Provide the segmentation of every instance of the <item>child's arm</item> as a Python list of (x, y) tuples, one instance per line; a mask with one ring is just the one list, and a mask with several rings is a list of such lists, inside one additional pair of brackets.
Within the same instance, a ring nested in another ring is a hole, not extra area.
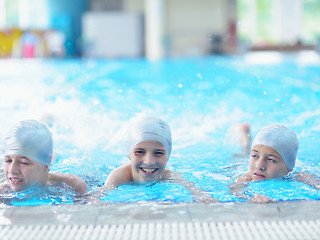
[(87, 192), (88, 188), (84, 180), (76, 175), (63, 173), (49, 173), (49, 183), (56, 186), (60, 186), (64, 184), (65, 184), (70, 187), (76, 192), (80, 194), (84, 194)]
[(229, 193), (230, 193), (236, 197), (241, 199), (245, 199), (253, 203), (268, 203), (276, 201), (272, 199), (265, 195), (259, 194), (253, 194), (253, 196), (252, 197), (246, 194), (244, 188), (248, 185), (244, 183), (236, 183), (229, 186), (230, 190)]
[(181, 174), (177, 173), (171, 171), (166, 169), (163, 175), (163, 180), (168, 180), (176, 183), (183, 186), (190, 191), (191, 194), (193, 199), (198, 202), (208, 203), (219, 202), (219, 200), (218, 199), (214, 199), (211, 195), (204, 190), (201, 189), (197, 187), (195, 183), (187, 181)]
[(316, 188), (316, 189), (320, 190), (320, 178), (312, 174), (305, 172), (298, 172), (296, 175), (296, 179), (299, 181), (309, 185), (312, 187)]
[(108, 177), (105, 183), (102, 187), (97, 188), (93, 193), (88, 196), (88, 202), (93, 203), (103, 203), (103, 201), (99, 198), (105, 196), (106, 192), (117, 188), (121, 185), (128, 183), (132, 181), (132, 177), (131, 166), (130, 164), (122, 166), (121, 166), (113, 170)]
[(252, 197), (246, 194), (244, 188), (248, 186), (248, 182), (252, 181), (249, 172), (242, 175), (236, 179), (235, 183), (229, 185), (230, 190), (229, 193), (230, 193), (236, 197), (242, 199), (246, 199), (254, 203), (265, 203), (274, 202), (274, 200), (266, 196), (267, 195), (256, 194)]

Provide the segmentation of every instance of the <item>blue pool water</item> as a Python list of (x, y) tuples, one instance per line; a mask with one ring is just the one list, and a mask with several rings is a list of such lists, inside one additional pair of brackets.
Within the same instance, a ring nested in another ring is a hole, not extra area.
[[(137, 60), (0, 60), (0, 115), (1, 123), (0, 136), (2, 140), (8, 128), (17, 121), (28, 118), (33, 118), (46, 121), (52, 130), (54, 138), (54, 149), (57, 157), (50, 168), (52, 172), (64, 172), (76, 174), (84, 178), (92, 191), (103, 184), (110, 172), (115, 168), (128, 162), (125, 152), (125, 143), (127, 130), (130, 123), (141, 116), (159, 116), (169, 123), (173, 136), (173, 151), (167, 166), (171, 170), (182, 173), (187, 180), (192, 181), (221, 201), (243, 201), (229, 194), (228, 185), (247, 170), (248, 159), (232, 158), (232, 154), (240, 152), (240, 146), (228, 138), (228, 129), (234, 124), (246, 121), (251, 123), (253, 136), (264, 126), (275, 122), (284, 123), (297, 133), (300, 143), (295, 171), (307, 171), (320, 176), (320, 149), (320, 57), (313, 53), (303, 53), (294, 55), (264, 54), (260, 53), (234, 57), (220, 56), (190, 59), (174, 59), (152, 62), (143, 59)], [(163, 201), (176, 202), (193, 201), (188, 191), (181, 186), (168, 183), (159, 183), (152, 186), (122, 186), (118, 189), (107, 194), (103, 199), (108, 202)], [(290, 180), (279, 179), (268, 181), (251, 183), (246, 190), (247, 194), (262, 193), (279, 200), (320, 199), (320, 192), (305, 184)], [(23, 192), (21, 196), (16, 196), (13, 205), (30, 205), (72, 203), (72, 194), (53, 198), (46, 196), (40, 199)]]

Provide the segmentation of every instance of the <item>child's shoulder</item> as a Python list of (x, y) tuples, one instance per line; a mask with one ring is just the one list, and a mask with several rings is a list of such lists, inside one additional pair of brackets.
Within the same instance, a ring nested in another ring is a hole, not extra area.
[(161, 180), (165, 181), (168, 180), (173, 180), (180, 177), (181, 175), (178, 173), (172, 171), (166, 168), (163, 172), (161, 176)]
[(129, 164), (123, 165), (114, 169), (110, 174), (107, 179), (103, 187), (104, 190), (114, 189), (121, 185), (128, 183), (133, 181), (132, 171), (132, 167), (131, 163)]
[(87, 189), (88, 189), (86, 184), (84, 180), (81, 178), (75, 175), (67, 173), (49, 173), (48, 178), (48, 184), (52, 186), (57, 186), (62, 187), (66, 186), (70, 187), (75, 191), (78, 193), (82, 194), (86, 193)]
[(302, 182), (311, 186), (317, 189), (320, 189), (320, 177), (311, 173), (305, 172), (294, 172), (292, 178), (300, 182)]
[(123, 165), (114, 169), (109, 175), (114, 177), (119, 175), (120, 176), (125, 176), (123, 175), (130, 176), (132, 175), (132, 166), (130, 162), (129, 164)]
[(51, 185), (56, 185), (61, 183), (68, 179), (69, 174), (63, 173), (53, 173), (49, 172), (48, 175), (48, 184)]

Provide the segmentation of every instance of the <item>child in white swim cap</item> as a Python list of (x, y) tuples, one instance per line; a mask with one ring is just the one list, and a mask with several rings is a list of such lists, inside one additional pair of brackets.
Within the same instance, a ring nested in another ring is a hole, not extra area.
[(6, 181), (0, 185), (0, 191), (4, 191), (10, 189), (15, 192), (20, 191), (32, 186), (41, 187), (50, 185), (55, 186), (61, 186), (65, 185), (70, 187), (80, 194), (84, 194), (87, 190), (87, 186), (83, 180), (75, 175), (60, 173), (49, 173), (49, 168), (52, 158), (52, 152), (53, 146), (52, 139), (52, 135), (48, 128), (42, 123), (35, 120), (26, 120), (18, 123), (9, 131), (4, 141), (4, 173), (6, 177)]
[(168, 170), (165, 169), (168, 160), (172, 149), (172, 138), (170, 129), (167, 123), (158, 118), (144, 118), (135, 125), (129, 132), (127, 144), (127, 154), (131, 162), (131, 167), (132, 181), (137, 183), (152, 182), (161, 178), (167, 175)]
[(33, 120), (25, 120), (27, 121), (22, 121), (15, 125), (8, 133), (4, 141), (4, 156), (15, 155), (20, 155), (26, 157), (43, 165), (48, 166), (50, 165), (52, 158), (52, 150), (53, 146), (52, 139), (52, 135), (48, 128), (43, 124), (37, 121)]
[[(291, 171), (292, 171), (295, 165), (296, 157), (297, 152), (299, 143), (296, 134), (285, 126), (280, 124), (273, 124), (263, 128), (257, 135), (254, 139), (251, 148), (250, 156), (249, 161), (249, 172), (244, 176), (247, 181), (257, 181), (269, 179), (280, 178), (286, 175)], [(244, 177), (240, 177), (237, 181), (241, 181)]]
[(104, 185), (99, 191), (106, 191), (114, 189), (123, 184), (136, 184), (153, 183), (157, 181), (173, 181), (184, 186), (192, 192), (193, 198), (199, 201), (213, 202), (217, 201), (203, 191), (199, 189), (192, 183), (186, 181), (181, 175), (165, 168), (172, 150), (172, 138), (170, 128), (168, 124), (159, 118), (150, 118), (143, 118), (132, 127), (128, 135), (127, 148), (127, 154), (130, 160), (130, 163), (126, 165), (118, 167), (111, 172)]
[(103, 187), (109, 189), (116, 188), (120, 185), (128, 183), (151, 183), (160, 179), (167, 178), (167, 176), (170, 171), (165, 168), (172, 149), (172, 140), (170, 128), (166, 122), (158, 118), (150, 118), (143, 118), (130, 129), (127, 142), (127, 155), (131, 162), (112, 171), (105, 184)]
[[(249, 171), (238, 178), (235, 182), (240, 184), (252, 181), (270, 180), (271, 179), (281, 178), (287, 175), (294, 169), (299, 143), (296, 134), (292, 130), (281, 124), (272, 124), (261, 129), (252, 142), (249, 161)], [(297, 180), (308, 184), (317, 188), (316, 184), (320, 185), (319, 179), (312, 175), (304, 173), (296, 173)], [(269, 202), (270, 200), (267, 196), (261, 195), (257, 195), (251, 200), (254, 202)], [(235, 185), (231, 187), (234, 194), (239, 188), (239, 186)]]

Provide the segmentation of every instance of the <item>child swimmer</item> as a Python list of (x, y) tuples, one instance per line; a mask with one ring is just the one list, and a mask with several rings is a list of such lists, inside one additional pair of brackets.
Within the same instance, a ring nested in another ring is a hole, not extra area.
[(61, 186), (70, 188), (79, 194), (85, 194), (87, 191), (87, 184), (79, 177), (71, 174), (61, 173), (49, 173), (49, 168), (52, 158), (52, 150), (53, 146), (52, 139), (52, 135), (48, 128), (43, 124), (35, 120), (26, 120), (18, 123), (10, 130), (5, 139), (4, 144), (4, 172), (6, 179), (6, 181), (0, 184), (0, 193), (9, 192), (11, 191), (16, 192), (22, 191), (31, 187)]
[(151, 184), (160, 181), (171, 181), (186, 187), (191, 193), (196, 201), (207, 202), (214, 202), (218, 201), (204, 191), (196, 187), (195, 184), (187, 181), (179, 174), (172, 171), (166, 168), (167, 163), (172, 150), (172, 138), (170, 129), (167, 123), (158, 118), (145, 118), (140, 121), (130, 130), (127, 143), (127, 155), (131, 162), (128, 164), (117, 168), (112, 171), (106, 181), (103, 187), (99, 189), (99, 192), (107, 191), (115, 189), (120, 185), (129, 184)]
[[(257, 135), (252, 142), (249, 161), (249, 171), (236, 179), (236, 184), (230, 187), (233, 194), (237, 195), (237, 191), (244, 185), (242, 184), (252, 181), (257, 181), (281, 178), (288, 175), (292, 172), (295, 165), (299, 143), (296, 135), (292, 130), (281, 124), (273, 124), (263, 128)], [(295, 179), (310, 185), (311, 186), (319, 189), (319, 179), (312, 175), (307, 173), (297, 173)], [(266, 196), (257, 194), (254, 198), (250, 199), (253, 202), (268, 202), (273, 201)]]
[(251, 181), (256, 181), (279, 178), (283, 177), (294, 169), (299, 142), (296, 135), (294, 132), (283, 125), (279, 124), (273, 124), (263, 128), (253, 140), (249, 160), (249, 172), (239, 177), (236, 181), (239, 183)]

